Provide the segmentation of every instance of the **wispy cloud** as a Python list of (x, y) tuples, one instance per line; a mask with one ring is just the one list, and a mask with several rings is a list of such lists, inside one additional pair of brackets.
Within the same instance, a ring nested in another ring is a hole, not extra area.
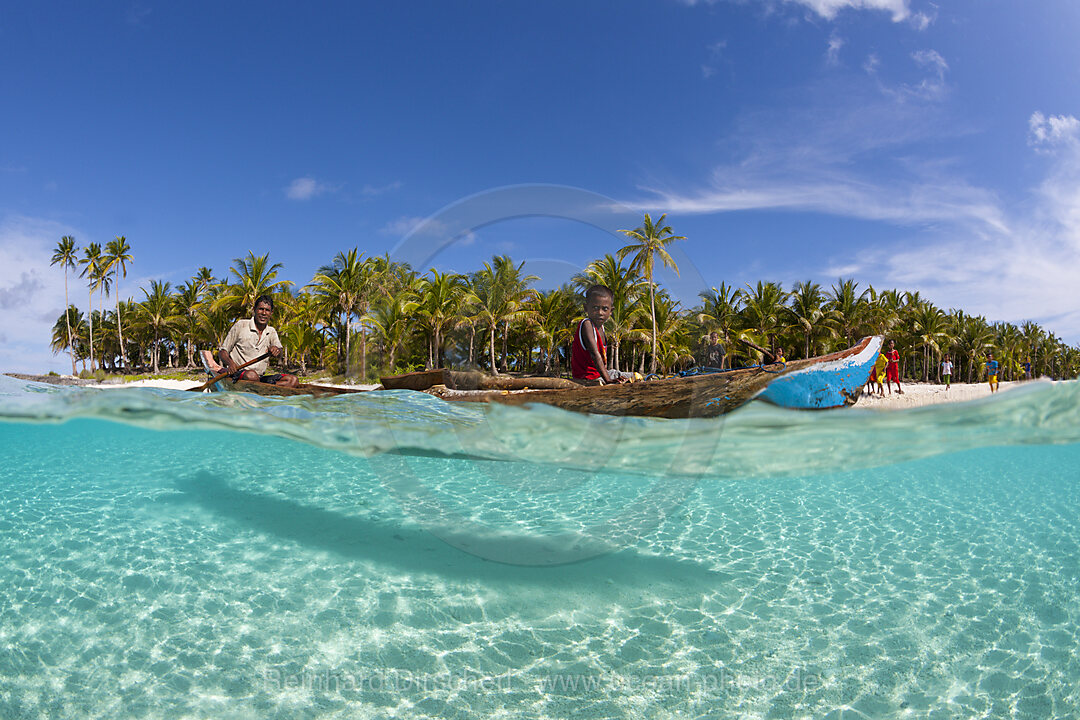
[[(908, 0), (782, 0), (787, 4), (803, 6), (824, 19), (832, 20), (843, 10), (859, 10), (882, 11), (890, 13), (894, 22), (901, 22), (911, 17)], [(692, 6), (703, 4), (712, 5), (720, 0), (678, 0), (681, 4)], [(772, 4), (767, 0), (763, 0), (763, 4)]]
[(834, 32), (829, 38), (826, 53), (826, 60), (827, 64), (835, 66), (839, 63), (839, 54), (844, 44), (844, 40)]
[(1075, 144), (1080, 136), (1080, 122), (1073, 115), (1052, 115), (1048, 117), (1036, 110), (1029, 118), (1029, 130), (1028, 143), (1041, 152), (1052, 152), (1056, 147), (1066, 144)]
[(376, 197), (400, 189), (404, 184), (400, 181), (393, 181), (393, 182), (380, 186), (365, 184), (361, 190), (361, 194), (366, 197)]
[(286, 197), (292, 200), (304, 201), (325, 193), (335, 191), (335, 186), (319, 181), (311, 177), (301, 177), (293, 180), (285, 189)]
[[(9, 216), (0, 221), (0, 336), (5, 339), (0, 345), (0, 371), (44, 372), (51, 369), (70, 372), (70, 363), (63, 356), (54, 356), (48, 349), (53, 324), (64, 308), (64, 276), (60, 268), (50, 266), (51, 255), (57, 241), (64, 235), (80, 236), (76, 230), (60, 223), (21, 216)], [(71, 282), (71, 301), (78, 304), (82, 286), (80, 282)]]

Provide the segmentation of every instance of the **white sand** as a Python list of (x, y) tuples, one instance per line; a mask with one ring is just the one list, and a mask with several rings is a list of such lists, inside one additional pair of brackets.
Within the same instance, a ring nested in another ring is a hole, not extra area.
[[(901, 383), (902, 394), (897, 394), (894, 384), (892, 395), (887, 392), (883, 398), (876, 395), (861, 395), (855, 407), (883, 410), (905, 409), (943, 403), (967, 401), (990, 396), (991, 392), (987, 382), (974, 384), (954, 383), (947, 391), (945, 385), (920, 383), (914, 384)], [(1005, 392), (1019, 383), (1013, 382), (1000, 382), (999, 392)]]

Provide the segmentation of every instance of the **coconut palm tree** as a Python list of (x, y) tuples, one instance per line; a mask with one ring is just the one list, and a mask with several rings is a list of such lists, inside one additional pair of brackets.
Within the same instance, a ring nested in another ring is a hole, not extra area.
[(791, 304), (788, 311), (794, 326), (801, 330), (805, 340), (804, 357), (812, 357), (815, 353), (815, 342), (820, 337), (828, 337), (835, 334), (832, 325), (832, 317), (825, 307), (825, 295), (819, 284), (809, 281), (797, 282), (789, 296)]
[(203, 291), (198, 281), (193, 277), (191, 280), (178, 286), (175, 297), (176, 311), (178, 318), (176, 325), (179, 331), (179, 339), (183, 341), (187, 357), (185, 367), (189, 369), (195, 367), (195, 344), (199, 329), (198, 321), (203, 299)]
[(534, 301), (534, 323), (544, 355), (544, 373), (550, 372), (555, 348), (570, 342), (572, 335), (572, 326), (575, 315), (579, 313), (579, 297), (569, 285), (559, 289), (538, 293)]
[(429, 272), (431, 278), (422, 278), (417, 313), (428, 333), (428, 369), (442, 367), (440, 358), (445, 331), (456, 326), (461, 318), (461, 308), (465, 298), (467, 285), (464, 277), (454, 273), (440, 273), (433, 267)]
[(343, 336), (345, 361), (342, 368), (347, 377), (352, 377), (351, 355), (352, 315), (358, 312), (361, 302), (361, 297), (367, 289), (366, 284), (370, 277), (364, 270), (363, 254), (355, 248), (346, 252), (338, 252), (331, 264), (320, 267), (308, 287), (324, 310), (329, 313), (339, 315), (344, 328)]
[(279, 270), (283, 267), (281, 263), (269, 263), (269, 253), (257, 257), (250, 250), (246, 258), (234, 258), (234, 264), (229, 270), (235, 281), (224, 285), (214, 301), (215, 309), (226, 309), (233, 319), (253, 315), (255, 300), (262, 295), (279, 295), (294, 284), (291, 280), (277, 280)]
[(499, 367), (495, 357), (495, 333), (500, 326), (508, 326), (511, 322), (531, 317), (532, 311), (527, 305), (535, 293), (527, 287), (538, 278), (531, 275), (521, 276), (524, 263), (515, 266), (508, 256), (494, 257), (492, 263), (487, 263), (470, 278), (467, 300), (475, 307), (474, 319), (488, 328), (489, 361), (492, 374), (499, 374)]
[(833, 313), (840, 333), (848, 345), (854, 344), (855, 335), (867, 320), (869, 306), (866, 301), (867, 290), (862, 293), (857, 292), (858, 283), (851, 279), (840, 278), (837, 283), (831, 287), (827, 304), (828, 309)]
[(617, 253), (617, 257), (620, 261), (629, 255), (633, 255), (630, 268), (644, 276), (649, 287), (650, 295), (650, 315), (652, 327), (652, 346), (651, 373), (655, 373), (657, 361), (657, 340), (655, 292), (655, 284), (653, 278), (654, 262), (658, 255), (662, 263), (678, 275), (679, 271), (677, 265), (667, 250), (667, 246), (677, 240), (687, 239), (683, 236), (675, 236), (670, 226), (663, 225), (667, 214), (662, 214), (655, 224), (646, 212), (642, 226), (632, 230), (619, 230), (633, 240), (631, 244), (620, 249)]
[(767, 344), (769, 350), (776, 351), (776, 337), (786, 328), (785, 319), (787, 312), (786, 303), (788, 294), (779, 283), (758, 281), (754, 288), (747, 284), (747, 290), (739, 290), (742, 307), (740, 314), (747, 329), (751, 330), (760, 335)]
[(162, 336), (175, 326), (181, 317), (176, 311), (175, 299), (170, 293), (170, 283), (153, 279), (151, 283), (151, 290), (142, 289), (146, 299), (140, 304), (139, 318), (141, 323), (153, 336), (153, 341), (151, 345), (152, 361), (152, 369), (155, 374), (159, 371), (159, 353)]
[(54, 354), (66, 351), (70, 352), (74, 359), (74, 353), (78, 343), (79, 334), (85, 324), (82, 313), (73, 305), (69, 305), (66, 310), (56, 321), (52, 329), (50, 348)]
[(912, 323), (912, 332), (916, 342), (922, 345), (923, 351), (922, 363), (923, 367), (923, 381), (928, 382), (932, 359), (936, 359), (941, 354), (943, 346), (947, 347), (947, 341), (949, 337), (947, 319), (944, 312), (929, 302), (922, 302), (910, 309), (910, 316)]
[(383, 342), (384, 355), (387, 359), (386, 366), (390, 372), (394, 372), (398, 352), (412, 324), (414, 314), (418, 306), (417, 293), (420, 289), (419, 281), (410, 287), (400, 288), (392, 295), (380, 297), (373, 305), (367, 319)]
[(126, 279), (127, 263), (134, 261), (131, 252), (131, 247), (124, 236), (116, 236), (114, 240), (106, 243), (105, 254), (106, 270), (112, 269), (114, 282), (114, 291), (116, 303), (116, 325), (121, 364), (126, 371), (128, 365), (124, 346), (119, 286), (119, 282), (121, 275)]
[[(68, 271), (74, 269), (77, 261), (77, 248), (73, 237), (64, 235), (58, 243), (51, 259), (51, 266), (59, 265), (64, 269), (65, 289), (65, 307), (70, 307), (68, 292)], [(76, 374), (74, 343), (68, 344), (73, 376)], [(67, 329), (67, 338), (73, 337), (70, 325)], [(70, 313), (65, 312), (64, 317), (67, 322)]]
[(102, 262), (101, 248), (98, 243), (91, 243), (83, 250), (83, 256), (78, 263), (84, 267), (80, 272), (80, 277), (88, 277), (88, 300), (89, 344), (90, 370), (94, 369), (93, 311), (92, 302), (92, 295), (97, 288), (96, 279), (99, 274), (98, 268)]

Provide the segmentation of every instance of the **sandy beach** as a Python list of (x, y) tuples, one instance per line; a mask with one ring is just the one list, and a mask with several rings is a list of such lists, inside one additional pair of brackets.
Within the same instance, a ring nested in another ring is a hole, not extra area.
[[(887, 393), (881, 398), (877, 394), (860, 396), (855, 406), (863, 409), (886, 410), (906, 409), (944, 403), (968, 401), (991, 396), (989, 383), (983, 382), (974, 384), (953, 383), (948, 390), (944, 384), (917, 383), (901, 384), (903, 394), (897, 394), (895, 388), (892, 394)], [(1000, 382), (999, 392), (1005, 392), (1019, 384), (1015, 382)]]

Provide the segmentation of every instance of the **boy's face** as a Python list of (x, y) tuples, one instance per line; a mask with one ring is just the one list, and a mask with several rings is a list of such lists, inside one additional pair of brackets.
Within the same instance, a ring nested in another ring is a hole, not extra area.
[(586, 314), (590, 321), (595, 325), (602, 325), (611, 317), (613, 300), (610, 295), (602, 294), (598, 294), (591, 297), (586, 300), (585, 309)]

